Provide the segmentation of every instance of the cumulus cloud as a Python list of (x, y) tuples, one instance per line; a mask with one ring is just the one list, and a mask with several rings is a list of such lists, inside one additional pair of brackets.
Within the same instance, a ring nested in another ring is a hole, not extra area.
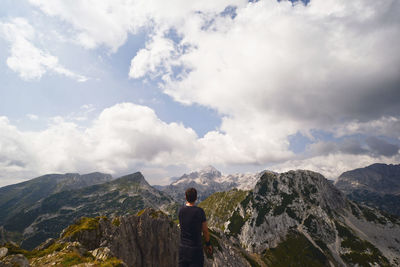
[(7, 59), (7, 64), (9, 68), (18, 73), (21, 78), (25, 80), (29, 80), (40, 79), (46, 72), (51, 71), (65, 76), (83, 83), (87, 78), (81, 75), (74, 73), (58, 63), (58, 58), (45, 51), (38, 48), (32, 43), (35, 37), (35, 29), (30, 25), (26, 19), (22, 18), (15, 18), (8, 22), (0, 22), (0, 35), (10, 43), (10, 55)]
[[(71, 24), (76, 31), (75, 38), (78, 43), (87, 48), (92, 49), (102, 45), (108, 47), (114, 52), (125, 42), (129, 33), (135, 33), (144, 28), (152, 29), (163, 31), (176, 26), (183, 25), (185, 20), (190, 18), (196, 12), (204, 12), (208, 13), (221, 12), (233, 1), (229, 0), (213, 1), (214, 0), (195, 1), (178, 0), (168, 1), (159, 0), (153, 1), (129, 0), (104, 0), (100, 2), (95, 0), (87, 0), (73, 1), (73, 5), (70, 0), (56, 0), (52, 1), (40, 0), (28, 0), (31, 4), (37, 7), (47, 15), (57, 17)], [(235, 3), (243, 5), (246, 1), (242, 0)]]
[(59, 117), (53, 121), (45, 130), (34, 132), (28, 132), (22, 131), (12, 125), (6, 117), (0, 117), (0, 175), (1, 179), (13, 177), (17, 178), (27, 174), (34, 175), (55, 172), (87, 172), (95, 170), (114, 173), (130, 170), (137, 170), (138, 166), (156, 167), (179, 164), (194, 156), (197, 135), (193, 130), (177, 123), (166, 123), (160, 120), (152, 109), (145, 106), (136, 105), (131, 103), (121, 103), (106, 109), (94, 120), (91, 126), (83, 129), (76, 124)]
[[(399, 138), (397, 121), (400, 117), (400, 75), (400, 49), (396, 44), (400, 42), (400, 20), (397, 14), (400, 10), (400, 2), (389, 0), (378, 2), (370, 0), (348, 1), (331, 1), (313, 0), (307, 5), (285, 1), (260, 1), (237, 6), (235, 17), (223, 16), (219, 13), (195, 13), (176, 29), (181, 39), (174, 47), (175, 51), (171, 52), (172, 46), (159, 52), (169, 38), (154, 39), (132, 59), (130, 76), (134, 78), (144, 76), (145, 70), (150, 77), (156, 73), (157, 66), (140, 65), (143, 55), (152, 56), (150, 61), (165, 71), (158, 74), (164, 81), (161, 87), (165, 93), (184, 104), (198, 104), (215, 109), (224, 117), (218, 131), (209, 132), (200, 142), (204, 147), (204, 158), (212, 158), (217, 162), (251, 164), (267, 164), (285, 161), (295, 156), (290, 151), (287, 137), (298, 132), (308, 133), (312, 130), (322, 130), (332, 132), (335, 136), (357, 134), (384, 134)], [(314, 153), (328, 154), (339, 153), (358, 155), (374, 152), (378, 155), (395, 155), (394, 148), (379, 152), (374, 142), (369, 142), (366, 148), (352, 140), (346, 138), (344, 143), (318, 143), (314, 145)], [(178, 77), (165, 66), (182, 66), (183, 70)]]

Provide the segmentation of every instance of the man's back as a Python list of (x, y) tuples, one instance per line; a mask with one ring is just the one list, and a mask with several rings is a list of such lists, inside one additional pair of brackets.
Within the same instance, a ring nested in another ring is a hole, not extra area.
[(203, 209), (199, 207), (195, 206), (183, 206), (179, 212), (179, 219), (181, 231), (181, 246), (193, 247), (202, 248), (201, 237), (202, 227), (202, 223), (206, 221), (206, 217)]

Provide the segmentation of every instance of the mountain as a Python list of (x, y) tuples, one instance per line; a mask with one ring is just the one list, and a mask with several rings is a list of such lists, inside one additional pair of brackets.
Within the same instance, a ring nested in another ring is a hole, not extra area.
[(339, 176), (334, 185), (347, 195), (351, 199), (358, 202), (386, 211), (386, 212), (400, 216), (400, 165), (374, 164), (367, 167), (353, 170), (345, 172)]
[(93, 217), (102, 215), (107, 216), (114, 216), (135, 213), (146, 207), (150, 207), (163, 210), (169, 212), (175, 213), (176, 205), (170, 197), (150, 186), (144, 178), (142, 174), (138, 172), (101, 184), (90, 186), (80, 189), (62, 191), (51, 195), (29, 208), (20, 211), (6, 220), (3, 225), (3, 232), (7, 232), (9, 236), (16, 236), (20, 233), (21, 245), (24, 248), (31, 249), (50, 237), (55, 237), (63, 229), (77, 219), (83, 216)]
[[(396, 217), (383, 214), (377, 210), (348, 200), (345, 195), (321, 175), (315, 172), (298, 170), (279, 174), (265, 171), (253, 189), (249, 190), (233, 189), (229, 191), (215, 193), (199, 204), (206, 212), (211, 232), (211, 242), (215, 251), (212, 256), (205, 256), (205, 266), (230, 266), (234, 267), (249, 266), (400, 266), (400, 220)], [(26, 251), (11, 244), (0, 247), (0, 264), (23, 261), (33, 266), (75, 265), (86, 266), (177, 266), (179, 235), (179, 229), (175, 222), (162, 211), (151, 209), (145, 209), (135, 214), (117, 215), (111, 211), (107, 217), (102, 216), (93, 218), (82, 217), (64, 229), (57, 239), (49, 239), (32, 251)], [(138, 183), (137, 187), (147, 188), (145, 180), (138, 174), (125, 180), (133, 180)], [(114, 181), (106, 183), (118, 187)]]
[(174, 182), (167, 186), (157, 186), (158, 189), (166, 193), (172, 197), (178, 202), (181, 203), (185, 201), (185, 190), (190, 187), (196, 188), (198, 195), (198, 200), (201, 201), (205, 199), (210, 195), (216, 192), (226, 191), (234, 188), (243, 189), (245, 190), (254, 187), (261, 174), (238, 174), (222, 175), (221, 172), (216, 169), (212, 166), (209, 166), (203, 169), (186, 174), (174, 180)]
[(199, 204), (206, 212), (210, 227), (221, 235), (226, 235), (236, 246), (245, 250), (259, 266), (357, 266), (398, 266), (400, 262), (400, 218), (383, 214), (377, 210), (350, 201), (339, 190), (320, 174), (314, 172), (298, 170), (279, 174), (270, 172), (265, 172), (252, 191), (235, 190), (214, 194)]
[(89, 186), (103, 183), (112, 180), (112, 175), (96, 172), (82, 175), (76, 173), (58, 174), (50, 174), (38, 177), (34, 179), (20, 183), (3, 187), (0, 188), (0, 226), (2, 224), (17, 213), (25, 209), (30, 208), (38, 202), (52, 194), (67, 190), (82, 188)]

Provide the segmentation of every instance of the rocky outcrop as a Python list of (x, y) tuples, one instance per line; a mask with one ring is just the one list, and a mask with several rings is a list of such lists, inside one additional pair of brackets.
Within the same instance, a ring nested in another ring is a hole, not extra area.
[(137, 215), (124, 216), (115, 218), (111, 221), (105, 218), (89, 219), (93, 222), (85, 221), (79, 221), (77, 225), (73, 225), (66, 229), (62, 234), (62, 240), (66, 242), (76, 241), (82, 244), (86, 249), (91, 250), (96, 258), (104, 258), (108, 255), (116, 257), (122, 260), (129, 266), (176, 266), (178, 261), (179, 229), (164, 213), (150, 209), (146, 209)]
[[(237, 247), (241, 247), (250, 255), (258, 255), (250, 259), (257, 261), (259, 265), (288, 266), (352, 266), (357, 265), (364, 266), (375, 265), (386, 266), (399, 264), (400, 252), (400, 244), (396, 241), (400, 233), (400, 221), (394, 217), (389, 217), (376, 210), (361, 206), (346, 199), (344, 195), (320, 174), (314, 172), (298, 170), (279, 174), (270, 172), (265, 173), (251, 192), (233, 191), (224, 194), (223, 199), (210, 201), (205, 208), (208, 217), (214, 219), (210, 221), (211, 227), (216, 231), (227, 236)], [(222, 213), (216, 212), (222, 210), (226, 210)], [(224, 219), (226, 224), (220, 224)]]
[[(28, 258), (32, 267), (61, 266), (147, 266), (177, 266), (180, 231), (178, 226), (163, 212), (150, 209), (146, 209), (134, 215), (116, 217), (111, 220), (106, 217), (87, 218), (83, 217), (63, 231), (58, 239), (49, 239), (34, 250), (27, 251), (11, 244), (6, 245), (11, 249), (9, 255), (0, 260), (0, 266), (10, 266), (5, 264), (22, 260)], [(229, 266), (233, 267), (252, 266), (252, 257), (244, 250), (233, 243), (227, 237), (211, 231), (211, 240), (214, 250), (212, 255), (205, 254), (205, 267), (220, 266)], [(1, 248), (2, 253), (7, 254), (8, 248)]]

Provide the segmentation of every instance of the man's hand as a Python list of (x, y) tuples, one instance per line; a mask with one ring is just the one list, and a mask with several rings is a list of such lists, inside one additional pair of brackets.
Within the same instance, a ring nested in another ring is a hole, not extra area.
[(207, 255), (211, 256), (213, 253), (213, 249), (211, 245), (207, 246), (206, 247), (206, 251)]
[[(210, 240), (210, 237), (208, 227), (207, 221), (206, 221), (202, 223), (202, 229), (203, 235), (206, 241), (206, 243), (209, 243)], [(208, 245), (206, 245), (206, 254), (210, 256), (212, 255), (213, 251), (212, 246), (210, 244)]]

